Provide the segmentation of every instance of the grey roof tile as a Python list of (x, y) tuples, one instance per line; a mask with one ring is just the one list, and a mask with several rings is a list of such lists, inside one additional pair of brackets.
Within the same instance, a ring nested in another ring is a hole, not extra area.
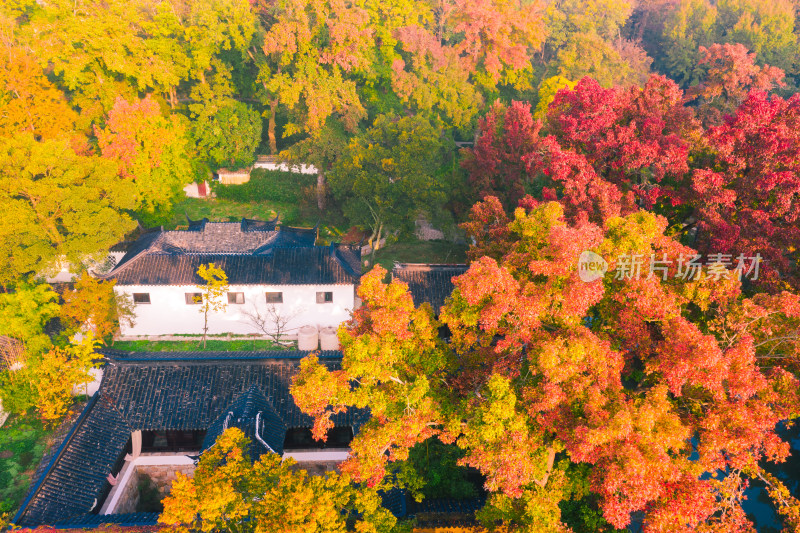
[[(260, 409), (267, 423), (260, 434), (272, 447), (282, 447), (286, 428), (310, 427), (313, 419), (299, 411), (289, 391), (292, 376), (298, 371), (300, 358), (310, 352), (212, 352), (192, 353), (180, 352), (128, 353), (112, 350), (104, 350), (107, 362), (100, 390), (91, 400), (31, 490), (14, 522), (24, 527), (84, 520), (93, 507), (102, 503), (96, 501), (108, 487), (106, 478), (123, 453), (133, 430), (209, 430), (232, 406), (241, 411), (243, 419)], [(370, 415), (365, 409), (352, 409), (332, 417), (335, 426), (351, 426), (355, 434)], [(332, 370), (340, 369), (340, 352), (321, 352), (320, 361)]]
[(468, 270), (468, 266), (464, 264), (424, 264), (396, 263), (392, 271), (392, 278), (406, 283), (409, 287), (409, 291), (416, 307), (425, 302), (430, 304), (437, 315), (454, 288), (452, 278), (463, 274)]
[(190, 229), (182, 231), (158, 231), (145, 234), (133, 244), (114, 270), (104, 277), (117, 280), (118, 285), (195, 285), (203, 282), (195, 272), (201, 264), (213, 263), (225, 271), (231, 284), (356, 284), (361, 273), (359, 248), (341, 245), (315, 246), (317, 228), (294, 228), (282, 226), (276, 229), (273, 222), (262, 222), (244, 219), (240, 223), (203, 221), (190, 221)]

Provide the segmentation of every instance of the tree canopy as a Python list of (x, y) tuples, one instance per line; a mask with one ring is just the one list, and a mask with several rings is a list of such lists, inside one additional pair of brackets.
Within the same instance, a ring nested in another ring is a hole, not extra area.
[[(494, 197), (474, 207), (467, 230), (474, 240), (470, 270), (454, 280), (456, 289), (439, 317), (452, 334), (447, 344), (438, 337), (438, 324), (426, 304), (416, 309), (403, 282), (383, 283), (384, 271), (377, 267), (363, 278), (359, 294), (365, 304), (339, 333), (344, 355), (342, 370), (328, 371), (312, 356), (304, 360), (292, 390), (298, 404), (315, 418), (315, 437), (324, 438), (330, 415), (351, 405), (368, 406), (373, 415), (352, 443), (352, 456), (341, 467), (355, 479), (375, 483), (385, 478), (393, 462), (406, 461), (411, 446), (435, 435), (444, 442), (454, 442), (466, 452), (461, 462), (483, 472), (493, 505), (501, 505), (502, 498), (556, 499), (549, 505), (537, 504), (534, 514), (550, 508), (549, 525), (561, 522), (557, 504), (565, 481), (554, 459), (560, 453), (572, 463), (593, 465), (590, 481), (606, 520), (618, 528), (627, 526), (632, 512), (645, 511), (645, 523), (656, 531), (707, 524), (730, 532), (748, 524), (735, 493), (749, 478), (766, 479), (758, 461), (785, 461), (790, 447), (776, 434), (776, 425), (798, 411), (798, 381), (785, 363), (770, 359), (758, 339), (768, 335), (772, 327), (762, 319), (771, 307), (793, 316), (800, 300), (788, 291), (769, 299), (744, 298), (736, 275), (709, 275), (696, 279), (678, 277), (680, 258), (695, 252), (664, 235), (666, 219), (644, 212), (608, 218), (602, 227), (590, 222), (568, 223), (558, 203), (545, 203), (517, 209), (510, 220)], [(609, 260), (608, 276), (588, 283), (579, 278), (579, 254), (591, 249)], [(658, 257), (667, 274), (632, 276), (626, 257)], [(792, 521), (798, 503), (778, 503), (779, 510)], [(769, 485), (780, 491), (780, 482), (770, 478)]]

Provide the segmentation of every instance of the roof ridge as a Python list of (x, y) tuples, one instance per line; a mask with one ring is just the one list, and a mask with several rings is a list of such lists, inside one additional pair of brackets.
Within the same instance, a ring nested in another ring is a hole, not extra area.
[(105, 356), (110, 361), (117, 364), (140, 364), (172, 362), (179, 361), (184, 362), (207, 363), (221, 361), (231, 363), (239, 361), (243, 362), (262, 361), (297, 361), (309, 355), (316, 354), (319, 359), (342, 359), (342, 351), (334, 350), (315, 350), (311, 351), (289, 350), (233, 351), (174, 351), (152, 352), (134, 352), (110, 349), (100, 349), (96, 351)]

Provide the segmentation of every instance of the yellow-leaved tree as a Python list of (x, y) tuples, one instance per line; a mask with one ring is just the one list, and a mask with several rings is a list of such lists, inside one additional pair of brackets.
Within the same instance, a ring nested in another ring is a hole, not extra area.
[(202, 285), (197, 285), (197, 288), (201, 290), (201, 296), (195, 296), (196, 300), (200, 305), (199, 311), (203, 314), (204, 318), (203, 337), (203, 348), (206, 348), (206, 341), (208, 330), (208, 321), (209, 313), (214, 312), (224, 312), (226, 308), (226, 302), (224, 298), (228, 290), (228, 285), (227, 276), (223, 269), (218, 267), (213, 263), (200, 265), (196, 274), (206, 282)]
[(320, 476), (309, 475), (306, 471), (294, 469), (294, 459), (283, 460), (278, 454), (267, 452), (254, 462), (248, 452), (249, 440), (239, 428), (231, 427), (220, 436), (214, 445), (203, 453), (192, 479), (178, 473), (169, 495), (163, 500), (164, 510), (159, 521), (179, 531), (283, 532), (288, 533), (313, 531), (317, 533), (344, 532), (350, 526), (361, 533), (378, 533), (391, 531), (396, 522), (394, 516), (380, 505), (381, 501), (376, 489), (354, 484), (348, 476), (330, 472)]
[(75, 344), (64, 347), (54, 347), (37, 358), (29, 361), (32, 382), (37, 395), (36, 408), (42, 421), (48, 424), (55, 424), (66, 414), (72, 400), (74, 386), (88, 381), (92, 378), (89, 370), (96, 364), (95, 346), (97, 343), (89, 333), (79, 344)]

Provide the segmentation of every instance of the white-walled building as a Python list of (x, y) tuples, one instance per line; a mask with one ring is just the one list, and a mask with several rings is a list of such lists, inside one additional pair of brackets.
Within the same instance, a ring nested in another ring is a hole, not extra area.
[(156, 231), (145, 234), (131, 246), (116, 268), (103, 278), (116, 280), (115, 291), (128, 296), (133, 303), (136, 316), (134, 326), (121, 325), (121, 334), (125, 336), (144, 336), (203, 333), (203, 316), (196, 298), (204, 281), (196, 274), (199, 265), (212, 263), (226, 271), (229, 285), (226, 311), (209, 314), (209, 334), (262, 334), (251, 317), (259, 314), (268, 325), (279, 317), (284, 322), (282, 330), (290, 334), (305, 325), (335, 327), (348, 319), (355, 304), (355, 289), (361, 273), (360, 250), (344, 245), (315, 246), (316, 229), (276, 227), (275, 221), (266, 222), (244, 219), (240, 222), (210, 222), (203, 220), (190, 223), (188, 231)]

